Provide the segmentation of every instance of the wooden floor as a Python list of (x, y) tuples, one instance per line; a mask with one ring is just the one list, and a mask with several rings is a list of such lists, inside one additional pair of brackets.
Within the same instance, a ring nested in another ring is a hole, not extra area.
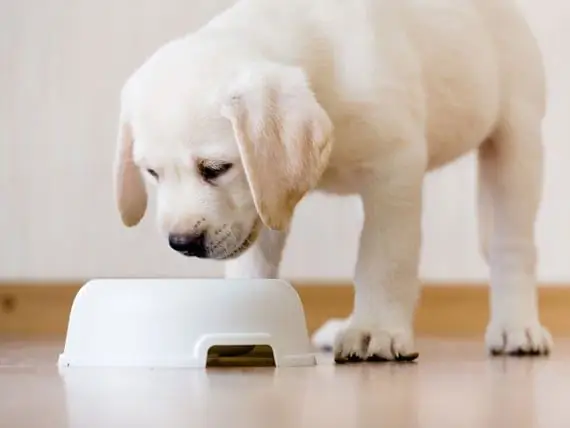
[(0, 428), (115, 428), (141, 427), (166, 428), (190, 427), (195, 428), (313, 428), (328, 427), (351, 428), (421, 428), (528, 428), (532, 427), (555, 428), (570, 427), (570, 341), (558, 342), (554, 353), (545, 359), (488, 358), (480, 342), (419, 341), (420, 358), (416, 364), (397, 365), (384, 363), (335, 366), (329, 356), (321, 355), (318, 367), (281, 369), (267, 368), (221, 368), (182, 370), (105, 370), (75, 369), (59, 373), (55, 365), (61, 343), (17, 342), (0, 342)]

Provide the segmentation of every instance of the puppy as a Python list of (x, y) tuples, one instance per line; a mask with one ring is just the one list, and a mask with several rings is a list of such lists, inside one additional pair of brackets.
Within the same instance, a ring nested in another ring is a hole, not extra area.
[(117, 205), (125, 226), (135, 226), (145, 214), (147, 203), (145, 180), (156, 186), (158, 220), (171, 248), (186, 256), (227, 261), (228, 277), (275, 277), (295, 206), (310, 191), (360, 195), (365, 215), (354, 278), (355, 300), (352, 315), (335, 339), (334, 350), (337, 361), (410, 360), (417, 357), (413, 337), (413, 319), (419, 292), (418, 268), (420, 251), (422, 185), (426, 174), (474, 150), (478, 151), (480, 229), (484, 254), (490, 268), (491, 308), (485, 343), (491, 353), (537, 355), (551, 351), (552, 337), (540, 323), (537, 302), (534, 226), (542, 188), (542, 157), (541, 122), (545, 113), (545, 80), (541, 54), (532, 33), (512, 0), (241, 0), (193, 33), (169, 42), (152, 55), (127, 81), (122, 91), (115, 174)]

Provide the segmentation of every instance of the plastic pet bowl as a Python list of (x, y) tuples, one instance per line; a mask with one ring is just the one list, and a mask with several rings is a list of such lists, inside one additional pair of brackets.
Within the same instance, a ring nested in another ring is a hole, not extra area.
[(59, 367), (145, 367), (149, 368), (170, 367), (206, 367), (210, 350), (214, 348), (225, 349), (226, 355), (245, 353), (254, 346), (270, 346), (275, 366), (308, 366), (317, 364), (308, 335), (302, 304), (297, 293), (291, 285), (282, 280), (262, 279), (233, 280), (221, 279), (101, 279), (89, 281), (81, 288), (72, 305), (64, 350), (58, 361)]

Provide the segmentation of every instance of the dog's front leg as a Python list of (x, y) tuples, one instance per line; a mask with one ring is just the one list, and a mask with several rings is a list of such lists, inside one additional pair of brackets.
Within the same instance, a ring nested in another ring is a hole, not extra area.
[(273, 231), (264, 226), (263, 227), (258, 238), (251, 248), (238, 258), (226, 262), (225, 269), (225, 274), (226, 278), (277, 278), (279, 271), (279, 267), (287, 237), (288, 232)]
[(425, 171), (425, 157), (420, 153), (412, 152), (397, 155), (388, 163), (389, 167), (373, 173), (366, 179), (361, 193), (364, 211), (364, 222), (360, 240), (355, 276), (355, 299), (353, 311), (347, 325), (336, 337), (334, 349), (336, 362), (371, 360), (412, 360), (417, 358), (413, 341), (413, 318), (419, 291), (418, 269), (421, 240), (421, 216), (422, 184)]

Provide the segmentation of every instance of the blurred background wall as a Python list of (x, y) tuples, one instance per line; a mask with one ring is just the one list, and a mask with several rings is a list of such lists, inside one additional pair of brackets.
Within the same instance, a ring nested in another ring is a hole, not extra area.
[[(199, 26), (234, 0), (49, 0), (5, 0), (0, 3), (0, 280), (52, 280), (110, 276), (219, 276), (223, 266), (214, 262), (190, 260), (172, 252), (156, 231), (152, 209), (138, 228), (124, 229), (113, 205), (111, 172), (114, 150), (119, 88), (130, 73), (161, 44)], [(541, 281), (570, 284), (570, 133), (570, 4), (565, 0), (525, 0), (520, 2), (543, 49), (549, 80), (549, 113), (544, 125), (547, 154), (546, 190), (537, 230), (541, 256), (539, 271)], [(475, 212), (475, 174), (473, 158), (469, 157), (429, 177), (425, 195), (425, 238), (421, 271), (427, 281), (485, 281), (487, 272), (479, 256)], [(308, 197), (298, 208), (281, 275), (291, 279), (346, 280), (352, 276), (361, 216), (357, 198), (334, 198), (317, 195)]]

